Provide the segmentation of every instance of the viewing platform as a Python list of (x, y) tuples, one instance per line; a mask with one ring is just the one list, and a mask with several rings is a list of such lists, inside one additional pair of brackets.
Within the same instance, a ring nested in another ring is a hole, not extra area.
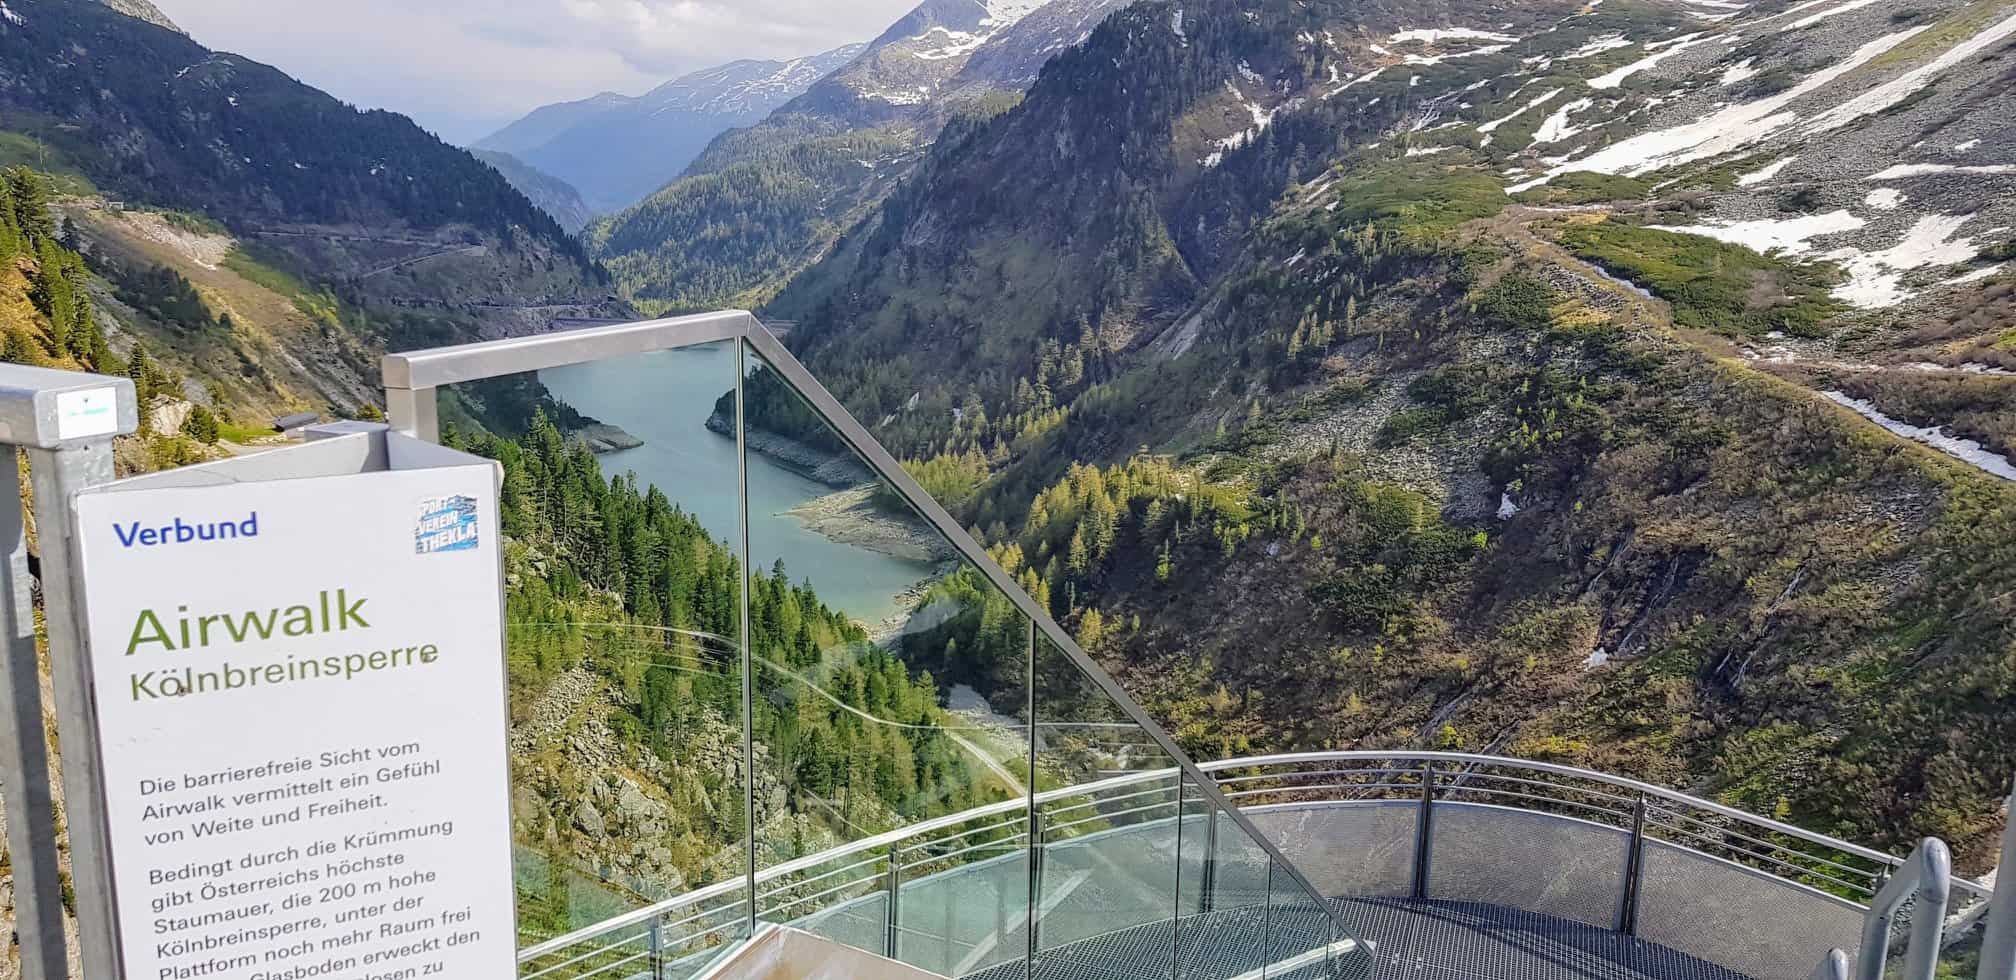
[[(53, 661), (99, 668), (57, 675), (71, 790), (79, 919), (102, 976), (136, 962), (182, 970), (196, 953), (117, 940), (145, 930), (146, 868), (295, 846), (338, 870), (368, 857), (394, 884), (341, 873), (324, 889), (347, 934), (452, 938), (453, 955), (531, 980), (718, 980), (778, 976), (774, 955), (831, 959), (853, 976), (1110, 980), (2016, 980), (2016, 898), (1953, 874), (1946, 844), (1932, 838), (1897, 856), (1645, 782), (1547, 762), (1434, 751), (1331, 751), (1194, 762), (1055, 620), (1039, 579), (1006, 570), (753, 316), (735, 311), (553, 333), (386, 357), (389, 424), (316, 428), (301, 447), (110, 483), (109, 435), (134, 423), (126, 386), (24, 373), (16, 432), (41, 432), (62, 394), (90, 424), (88, 437), (30, 440), (41, 522), (95, 545), (45, 535)], [(157, 834), (111, 812), (139, 797), (179, 806), (174, 778), (134, 760), (192, 738), (221, 755), (202, 769), (247, 775), (230, 842)], [(158, 547), (120, 549), (117, 527), (159, 527), (196, 512), (230, 514), (244, 534), (168, 536), (232, 570), (191, 579), (220, 596), (187, 595)], [(309, 549), (349, 577), (299, 587), (247, 556), (265, 545)], [(238, 936), (277, 927), (303, 893), (265, 906), (177, 909), (193, 923), (248, 921)], [(205, 700), (137, 694), (171, 649)], [(54, 869), (52, 835), (15, 847), (29, 876)], [(382, 703), (396, 705), (366, 741), (339, 722)], [(262, 792), (266, 771), (303, 774), (304, 800)], [(233, 664), (194, 663), (186, 629), (230, 650)], [(315, 943), (240, 954), (300, 965)], [(205, 736), (211, 725), (262, 731), (258, 741)], [(371, 530), (302, 518), (342, 510)], [(219, 893), (248, 886), (218, 864)], [(373, 801), (353, 813), (320, 792)], [(170, 604), (137, 593), (178, 588)]]

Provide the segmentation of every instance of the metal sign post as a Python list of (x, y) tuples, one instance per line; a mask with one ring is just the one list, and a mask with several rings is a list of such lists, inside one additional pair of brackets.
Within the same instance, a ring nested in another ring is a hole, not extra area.
[(67, 970), (58, 887), (59, 875), (49, 764), (46, 752), (26, 526), (20, 506), (19, 470), (8, 464), (6, 480), (0, 484), (0, 536), (8, 553), (0, 571), (5, 593), (6, 664), (0, 668), (0, 703), (12, 709), (0, 739), (0, 793), (6, 803), (8, 839), (16, 898), (16, 932), (19, 938), (22, 975), (30, 980), (61, 980)]
[[(113, 479), (112, 439), (138, 429), (136, 392), (130, 379), (13, 365), (0, 365), (0, 444), (27, 449), (34, 490), (50, 660), (62, 746), (67, 825), (84, 975), (113, 977), (111, 899), (105, 862), (105, 831), (95, 725), (73, 600), (70, 499), (77, 490)], [(9, 549), (4, 575), (9, 600), (0, 609), (7, 633), (6, 702), (12, 714), (0, 731), (1, 760), (20, 776), (4, 780), (24, 979), (43, 980), (67, 976), (51, 797), (34, 643), (34, 622), (16, 475), (10, 482), (16, 490), (0, 503), (0, 530)]]

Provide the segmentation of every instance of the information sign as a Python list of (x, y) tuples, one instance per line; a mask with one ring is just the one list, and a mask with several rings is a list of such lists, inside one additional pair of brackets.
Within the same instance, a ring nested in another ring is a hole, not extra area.
[(466, 465), (260, 482), (86, 493), (77, 498), (78, 530), (121, 956), (128, 980), (512, 977), (516, 972), (495, 467), (465, 456)]

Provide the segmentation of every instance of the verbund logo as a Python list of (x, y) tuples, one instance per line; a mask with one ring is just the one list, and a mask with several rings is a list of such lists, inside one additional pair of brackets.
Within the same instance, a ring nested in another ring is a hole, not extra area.
[(168, 524), (157, 526), (143, 526), (139, 521), (114, 525), (115, 534), (124, 548), (160, 546), (195, 542), (257, 537), (259, 532), (258, 515), (256, 511), (241, 520), (226, 520), (189, 524), (178, 517)]

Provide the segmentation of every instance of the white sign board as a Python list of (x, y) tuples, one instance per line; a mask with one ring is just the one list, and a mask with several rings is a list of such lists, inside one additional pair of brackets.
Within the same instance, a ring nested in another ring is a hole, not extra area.
[(295, 480), (83, 494), (77, 513), (124, 975), (131, 980), (307, 980), (311, 978), (506, 978), (516, 975), (495, 470), (478, 464)]

